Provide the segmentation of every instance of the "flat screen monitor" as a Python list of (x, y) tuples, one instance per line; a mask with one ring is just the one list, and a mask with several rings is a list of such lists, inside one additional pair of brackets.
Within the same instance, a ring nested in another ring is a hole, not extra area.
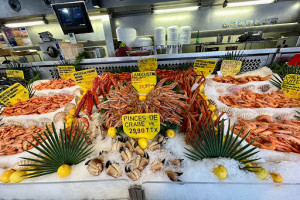
[(87, 11), (86, 7), (84, 2), (73, 2), (71, 3), (67, 3), (53, 4), (52, 7), (56, 15), (64, 34), (73, 33), (88, 33), (93, 32), (93, 30)]

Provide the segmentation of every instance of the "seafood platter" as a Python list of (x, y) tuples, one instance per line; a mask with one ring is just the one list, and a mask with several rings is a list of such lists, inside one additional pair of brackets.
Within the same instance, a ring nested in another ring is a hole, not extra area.
[[(197, 74), (191, 66), (188, 70), (153, 69), (157, 81), (146, 94), (141, 94), (133, 84), (133, 74), (128, 72), (117, 73), (105, 72), (95, 77), (90, 88), (84, 88), (77, 85), (73, 79), (45, 80), (37, 81), (32, 84), (36, 95), (31, 98), (2, 108), (0, 132), (0, 165), (1, 181), (6, 184), (15, 183), (50, 182), (117, 179), (129, 181), (130, 185), (140, 185), (148, 181), (175, 182), (207, 182), (278, 183), (297, 183), (300, 177), (300, 122), (297, 117), (300, 103), (299, 99), (288, 97), (270, 82), (275, 74), (267, 67), (235, 76), (222, 77), (214, 75)], [(133, 128), (142, 126), (147, 116), (158, 119), (145, 129)], [(125, 117), (136, 120), (133, 122), (125, 122)], [(152, 131), (150, 136), (143, 132), (148, 129)], [(132, 126), (129, 133), (126, 123)]]

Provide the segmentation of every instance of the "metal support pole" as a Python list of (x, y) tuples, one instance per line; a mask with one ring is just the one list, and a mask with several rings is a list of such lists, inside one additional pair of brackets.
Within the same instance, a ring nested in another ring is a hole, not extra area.
[(107, 48), (107, 52), (109, 57), (115, 57), (115, 51), (114, 47), (113, 38), (111, 27), (110, 19), (108, 15), (107, 14), (107, 18), (106, 15), (102, 20), (102, 22), (105, 38)]

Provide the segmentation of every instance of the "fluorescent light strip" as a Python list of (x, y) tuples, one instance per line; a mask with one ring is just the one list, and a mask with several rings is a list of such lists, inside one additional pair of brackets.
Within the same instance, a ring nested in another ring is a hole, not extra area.
[(245, 6), (252, 5), (267, 4), (273, 3), (276, 1), (274, 0), (255, 0), (253, 1), (249, 1), (239, 2), (229, 3), (228, 2), (227, 7), (232, 7)]
[(107, 15), (97, 15), (95, 16), (91, 16), (89, 17), (91, 21), (92, 20), (99, 20), (97, 19), (105, 20), (109, 20), (109, 16)]
[(22, 27), (33, 26), (37, 25), (41, 25), (45, 24), (44, 21), (40, 20), (41, 21), (30, 21), (26, 22), (10, 23), (6, 23), (5, 26), (8, 27), (13, 28)]
[(160, 9), (156, 10), (155, 8), (154, 13), (165, 13), (176, 12), (187, 11), (198, 10), (199, 8), (199, 6), (193, 6), (189, 7), (178, 8), (164, 9)]

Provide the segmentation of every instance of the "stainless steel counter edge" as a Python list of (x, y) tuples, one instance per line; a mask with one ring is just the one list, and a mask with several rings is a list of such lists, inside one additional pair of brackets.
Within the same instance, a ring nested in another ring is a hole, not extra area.
[[(219, 57), (224, 56), (229, 51), (219, 51), (215, 52), (203, 52), (195, 53), (173, 54), (163, 54), (146, 56), (118, 57), (102, 58), (90, 59), (86, 59), (81, 62), (81, 64), (93, 64), (116, 63), (122, 63), (135, 62), (139, 59), (152, 57), (156, 57), (160, 61), (174, 59), (189, 59), (200, 58)], [(250, 50), (246, 50), (242, 51), (245, 55), (268, 54), (276, 53), (277, 49), (273, 48), (272, 49)], [(61, 63), (58, 61), (45, 61), (43, 62), (34, 62), (33, 61), (32, 66), (42, 66), (57, 65)]]
[[(113, 57), (105, 58), (87, 59), (83, 60), (81, 64), (86, 65), (93, 64), (126, 63), (130, 63), (135, 62), (139, 59), (151, 57), (157, 57), (158, 61), (171, 60), (175, 59), (176, 60), (186, 59), (207, 58), (215, 58), (224, 56), (229, 51), (217, 51), (215, 52), (203, 52), (195, 53), (173, 54), (163, 54), (146, 56), (124, 57)], [(300, 47), (295, 47), (293, 48), (286, 48), (280, 49), (274, 48), (266, 49), (246, 50), (242, 50), (243, 53), (247, 56), (252, 56), (266, 54), (287, 53), (296, 52), (300, 52)], [(29, 66), (42, 67), (59, 65), (62, 62), (58, 61), (43, 61), (45, 62), (40, 62), (24, 63), (25, 66)], [(0, 65), (0, 69), (5, 67), (4, 65)], [(70, 63), (74, 62), (74, 60), (73, 59)]]

